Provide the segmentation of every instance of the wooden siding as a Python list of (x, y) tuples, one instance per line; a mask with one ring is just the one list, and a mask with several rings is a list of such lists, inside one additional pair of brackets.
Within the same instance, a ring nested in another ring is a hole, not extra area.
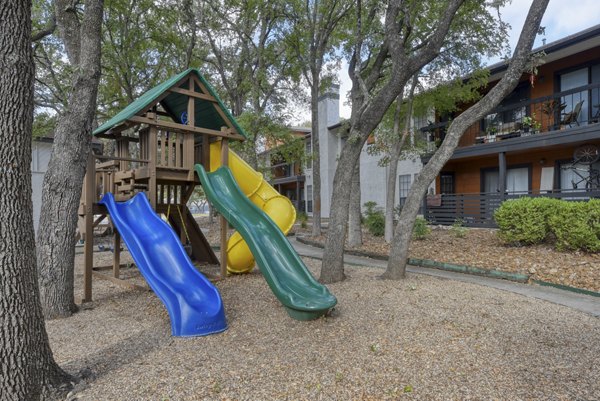
[[(600, 46), (596, 48), (581, 52), (563, 59), (557, 60), (543, 65), (538, 68), (538, 72), (534, 86), (529, 88), (530, 92), (530, 99), (534, 99), (549, 96), (556, 92), (559, 88), (555, 86), (557, 77), (562, 71), (592, 63), (600, 63)], [(476, 143), (475, 138), (480, 135), (480, 120), (471, 126), (463, 136), (459, 142), (459, 147), (471, 146)], [(541, 116), (540, 105), (533, 104), (530, 109), (530, 113), (535, 113), (539, 121)], [(493, 81), (481, 92), (486, 93), (499, 81)], [(519, 82), (525, 82), (529, 80), (529, 74), (523, 74)], [(467, 104), (462, 106), (457, 114), (471, 106), (471, 104)], [(547, 130), (548, 124), (546, 121), (543, 125), (542, 130)]]
[[(574, 150), (580, 145), (565, 147), (546, 148), (535, 151), (510, 154), (506, 155), (507, 167), (531, 165), (531, 190), (535, 192), (540, 190), (541, 174), (543, 167), (553, 167), (557, 162), (572, 159)], [(455, 193), (478, 193), (482, 192), (481, 183), (481, 169), (498, 167), (498, 154), (489, 156), (477, 158), (464, 159), (448, 162), (441, 172), (454, 172), (455, 176)], [(440, 181), (439, 176), (436, 179), (436, 193), (440, 193)], [(600, 140), (596, 144), (600, 147)]]

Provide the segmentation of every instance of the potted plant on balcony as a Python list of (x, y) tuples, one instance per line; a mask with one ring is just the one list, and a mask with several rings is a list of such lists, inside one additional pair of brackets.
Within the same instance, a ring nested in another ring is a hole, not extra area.
[(556, 99), (553, 99), (543, 103), (541, 108), (543, 113), (548, 116), (548, 129), (553, 131), (558, 129), (557, 116), (560, 116), (560, 112), (566, 107), (566, 104), (562, 103)]
[(486, 133), (486, 142), (488, 143), (495, 142), (496, 140), (496, 136), (498, 131), (498, 127), (493, 125), (491, 125), (487, 127), (485, 131)]
[(541, 123), (535, 119), (535, 113), (533, 113), (532, 116), (527, 116), (523, 117), (522, 122), (523, 132), (523, 136), (529, 136), (529, 135), (538, 133), (541, 128)]

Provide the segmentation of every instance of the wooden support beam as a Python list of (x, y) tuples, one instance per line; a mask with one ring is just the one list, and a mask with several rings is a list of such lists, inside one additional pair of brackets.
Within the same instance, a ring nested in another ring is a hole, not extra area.
[(149, 176), (148, 195), (150, 203), (153, 209), (156, 209), (157, 195), (156, 163), (157, 155), (157, 129), (155, 126), (151, 126), (149, 132), (149, 157), (150, 161), (148, 164)]
[(149, 288), (141, 286), (128, 282), (125, 280), (101, 273), (97, 271), (93, 271), (92, 273), (94, 277), (112, 282), (113, 283), (128, 289), (135, 290), (144, 291), (148, 291)]
[[(111, 270), (113, 269), (113, 265), (109, 265), (94, 266), (92, 271), (102, 271)], [(121, 263), (120, 268), (123, 268), (130, 267), (130, 265), (126, 264), (122, 264)]]
[(148, 163), (151, 161), (147, 159), (142, 159), (127, 157), (119, 157), (104, 155), (94, 155), (95, 158), (101, 160), (107, 160), (126, 161), (144, 163)]
[[(223, 111), (218, 103), (214, 103), (213, 105), (218, 114), (219, 114), (227, 126), (235, 132), (237, 133), (237, 131), (233, 125), (232, 121), (230, 119)], [(202, 91), (206, 93), (210, 93), (208, 90), (196, 76), (192, 76), (192, 77), (201, 89)]]
[(198, 134), (202, 134), (239, 140), (245, 140), (244, 136), (234, 133), (230, 128), (226, 131), (218, 131), (216, 130), (198, 127), (193, 127), (177, 123), (165, 121), (159, 121), (145, 117), (133, 116), (128, 120), (138, 123), (143, 123), (177, 132), (189, 132)]
[(211, 95), (197, 92), (193, 91), (193, 87), (189, 90), (174, 87), (169, 89), (170, 93), (171, 92), (177, 93), (189, 96), (193, 98), (196, 98), (208, 101), (215, 103), (218, 103), (217, 99), (215, 98)]
[(95, 161), (93, 156), (90, 151), (87, 163), (86, 175), (84, 181), (84, 190), (85, 194), (84, 203), (85, 218), (84, 229), (85, 240), (84, 247), (84, 289), (82, 302), (92, 302), (92, 280), (93, 258), (93, 225), (95, 193), (96, 192), (95, 183)]
[[(221, 214), (220, 219), (221, 232), (220, 251), (221, 256), (220, 273), (222, 278), (225, 278), (227, 274), (227, 257), (228, 223), (224, 216)], [(229, 156), (229, 150), (228, 141), (225, 137), (221, 142), (221, 166), (228, 166)]]
[[(188, 176), (189, 180), (193, 179), (194, 173), (194, 142), (195, 142), (193, 134), (185, 133), (184, 135), (183, 150), (183, 167), (189, 169)], [(188, 114), (188, 125), (193, 127), (195, 124), (195, 97), (189, 97), (188, 100), (187, 112)], [(189, 82), (189, 87), (190, 91), (194, 91), (194, 80), (191, 75)]]
[(204, 167), (206, 171), (210, 171), (210, 148), (209, 137), (205, 135), (205, 136), (202, 137), (202, 164)]

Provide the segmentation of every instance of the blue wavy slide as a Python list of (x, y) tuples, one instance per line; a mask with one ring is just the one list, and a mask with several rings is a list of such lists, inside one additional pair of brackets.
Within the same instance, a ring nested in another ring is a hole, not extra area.
[(99, 203), (107, 208), (114, 225), (121, 235), (138, 268), (152, 289), (164, 304), (170, 317), (173, 336), (201, 336), (226, 331), (227, 325), (222, 300), (216, 287), (204, 276), (196, 270), (175, 233), (153, 210), (145, 195), (141, 192), (126, 202), (116, 202), (112, 193), (106, 193)]

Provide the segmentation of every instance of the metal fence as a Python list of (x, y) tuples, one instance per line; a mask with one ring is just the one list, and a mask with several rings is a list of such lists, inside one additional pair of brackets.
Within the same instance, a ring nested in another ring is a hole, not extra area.
[(531, 197), (540, 197), (557, 198), (570, 201), (586, 201), (593, 198), (600, 198), (600, 190), (557, 190), (549, 192), (532, 192), (508, 193), (504, 194), (498, 193), (445, 194), (437, 195), (429, 195), (424, 203), (424, 215), (430, 224), (451, 225), (458, 220), (462, 221), (464, 225), (470, 227), (493, 228), (498, 227), (493, 217), (494, 211), (506, 200), (515, 199), (526, 196)]

